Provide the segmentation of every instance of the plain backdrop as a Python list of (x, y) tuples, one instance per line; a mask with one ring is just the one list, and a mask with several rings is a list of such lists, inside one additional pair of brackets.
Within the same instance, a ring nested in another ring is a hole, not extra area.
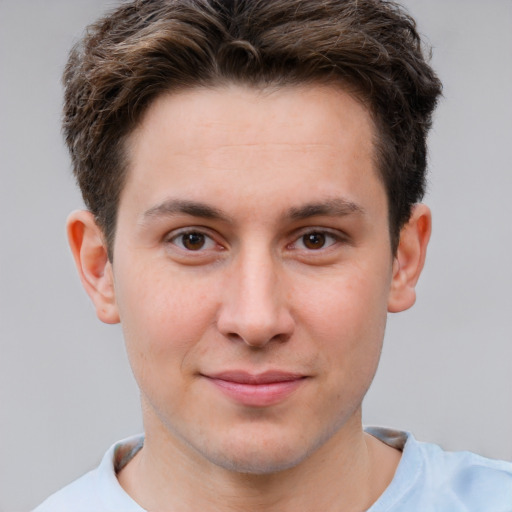
[[(88, 23), (116, 3), (99, 0), (0, 0), (0, 438), (0, 511), (27, 511), (49, 494), (96, 465), (111, 443), (141, 430), (138, 394), (126, 359), (119, 327), (99, 323), (76, 275), (65, 239), (64, 223), (68, 212), (82, 205), (60, 135), (61, 86), (60, 77), (68, 51)], [(381, 365), (364, 407), (364, 423), (394, 426), (413, 431), (418, 439), (437, 442), (449, 450), (469, 449), (491, 457), (512, 459), (512, 203), (512, 0), (406, 0), (406, 4), (433, 48), (433, 64), (446, 86), (430, 139), (430, 184), (426, 201), (433, 209), (434, 231), (425, 272), (419, 284), (417, 305), (408, 312), (390, 316)]]

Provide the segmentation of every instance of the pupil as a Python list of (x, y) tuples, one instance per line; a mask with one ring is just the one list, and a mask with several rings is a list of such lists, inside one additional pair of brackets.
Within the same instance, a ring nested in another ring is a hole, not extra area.
[(183, 244), (187, 249), (192, 250), (199, 250), (204, 246), (205, 242), (205, 238), (203, 234), (199, 233), (188, 233), (183, 236)]
[(325, 235), (321, 233), (310, 233), (303, 237), (304, 244), (307, 248), (312, 249), (319, 249), (324, 246), (325, 242)]

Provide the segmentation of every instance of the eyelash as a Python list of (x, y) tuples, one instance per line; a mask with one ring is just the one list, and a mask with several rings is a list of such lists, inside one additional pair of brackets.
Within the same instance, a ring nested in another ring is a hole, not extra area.
[[(286, 246), (291, 249), (296, 250), (293, 246), (299, 243), (303, 245), (298, 250), (315, 253), (314, 252), (325, 250), (338, 243), (344, 239), (339, 234), (323, 229), (315, 229), (313, 228), (303, 232), (291, 243)], [(324, 239), (320, 247), (307, 247), (306, 244), (308, 243), (306, 237), (310, 237), (310, 242), (313, 241), (313, 236), (321, 236), (320, 240)]]
[[(286, 249), (297, 250), (314, 253), (318, 251), (325, 250), (338, 243), (343, 241), (344, 237), (339, 234), (325, 229), (311, 228), (306, 231), (302, 231), (292, 242), (286, 245)], [(173, 234), (165, 240), (174, 245), (183, 251), (191, 253), (198, 253), (213, 249), (216, 246), (223, 249), (222, 245), (218, 244), (211, 235), (207, 233), (201, 228), (188, 228)], [(188, 242), (200, 244), (196, 249), (185, 246), (184, 236), (195, 237), (200, 237), (194, 241), (193, 237)], [(309, 242), (315, 243), (314, 237), (320, 237), (320, 247), (306, 247), (308, 242), (306, 237), (310, 237)], [(296, 245), (301, 243), (302, 247)]]
[[(197, 252), (197, 253), (214, 248), (214, 246), (219, 245), (213, 238), (213, 237), (206, 233), (201, 229), (188, 228), (185, 230), (183, 230), (177, 233), (172, 234), (172, 236), (168, 237), (166, 241), (176, 246), (180, 249), (184, 251), (192, 253)], [(189, 248), (185, 246), (184, 241), (184, 236), (198, 236), (203, 238), (203, 244), (195, 250)], [(181, 239), (181, 244), (176, 242)], [(207, 245), (206, 249), (203, 245)]]

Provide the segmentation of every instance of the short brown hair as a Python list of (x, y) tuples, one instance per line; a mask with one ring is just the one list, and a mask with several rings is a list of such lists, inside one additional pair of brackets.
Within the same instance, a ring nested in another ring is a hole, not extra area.
[(441, 84), (426, 60), (414, 20), (397, 3), (381, 0), (135, 0), (120, 7), (88, 28), (86, 35), (72, 50), (64, 73), (65, 99), (63, 128), (76, 176), (86, 204), (104, 232), (111, 258), (119, 199), (128, 166), (124, 144), (151, 102), (163, 92), (233, 83), (259, 87), (315, 83), (336, 83), (349, 90), (364, 103), (372, 114), (377, 128), (376, 152), (377, 166), (388, 196), (391, 245), (396, 250), (401, 227), (409, 218), (412, 205), (422, 199), (425, 188), (426, 158), (426, 136), (431, 124), (431, 116), (441, 91)]

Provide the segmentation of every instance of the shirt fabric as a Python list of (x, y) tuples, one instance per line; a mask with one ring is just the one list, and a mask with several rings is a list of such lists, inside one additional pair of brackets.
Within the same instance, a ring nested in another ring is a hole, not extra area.
[[(512, 463), (488, 459), (469, 452), (447, 452), (434, 444), (419, 442), (409, 433), (377, 427), (367, 427), (366, 431), (387, 444), (402, 451), (402, 456), (393, 479), (389, 486), (367, 512), (512, 512)], [(115, 474), (125, 466), (143, 445), (144, 437), (140, 435), (116, 443), (107, 452), (98, 467), (48, 498), (33, 512), (145, 512), (142, 508), (122, 489)]]

